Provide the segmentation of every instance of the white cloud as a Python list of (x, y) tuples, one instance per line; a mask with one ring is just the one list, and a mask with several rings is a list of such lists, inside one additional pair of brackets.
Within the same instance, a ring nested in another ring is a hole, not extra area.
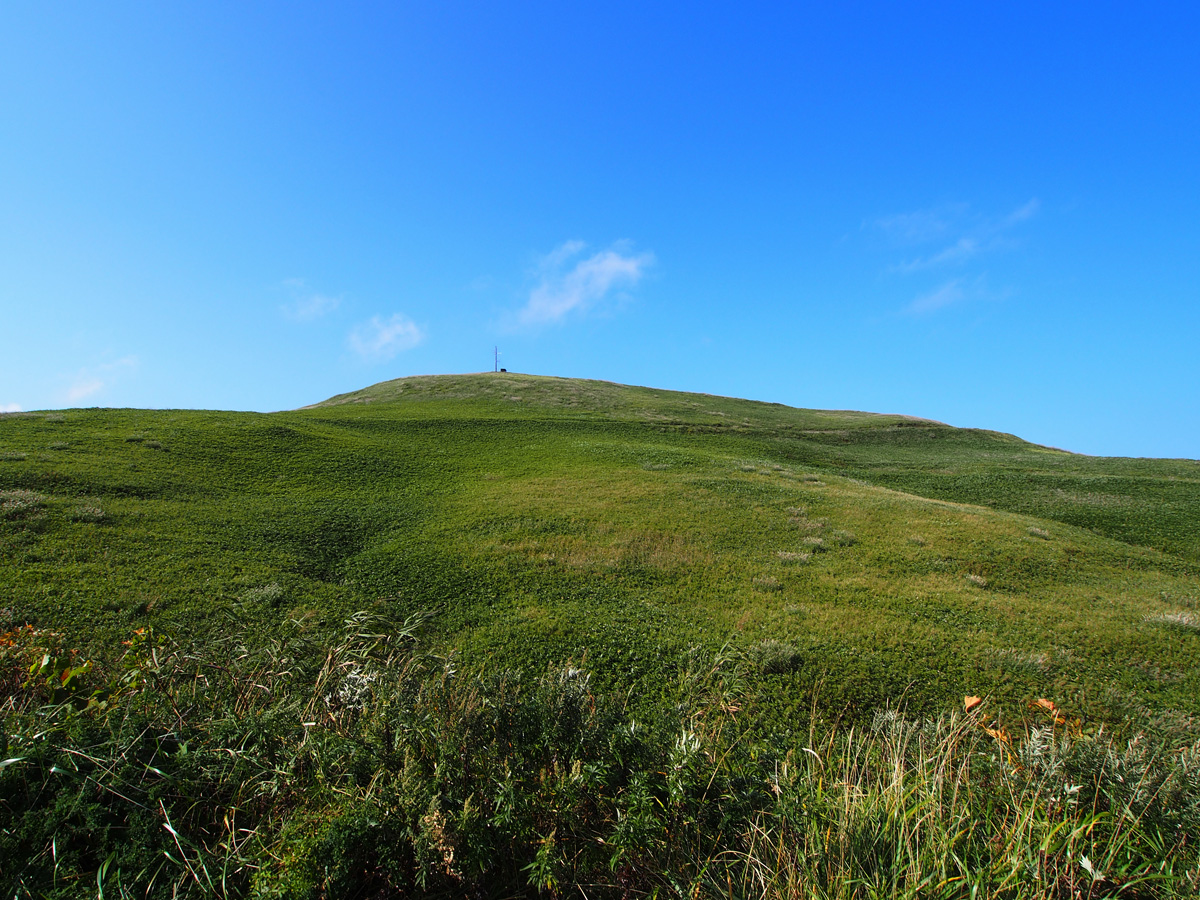
[(652, 253), (633, 254), (626, 243), (619, 243), (608, 249), (577, 261), (571, 267), (570, 262), (583, 252), (586, 245), (581, 241), (568, 241), (542, 259), (538, 267), (538, 282), (517, 317), (521, 325), (531, 326), (558, 322), (574, 311), (583, 312), (594, 306), (615, 291), (635, 286), (654, 262)]
[(285, 316), (294, 320), (304, 322), (315, 320), (337, 309), (341, 302), (341, 298), (317, 293), (308, 289), (304, 279), (285, 279), (283, 284), (293, 295), (292, 301), (280, 307)]
[(1040, 202), (1036, 197), (1032, 199), (1011, 213), (1002, 220), (1002, 226), (1007, 227), (1026, 220), (1033, 217), (1038, 211), (1040, 207)]
[(941, 250), (891, 267), (892, 271), (909, 273), (948, 264), (955, 264), (990, 251), (1010, 248), (1014, 243), (1003, 236), (1011, 229), (1035, 216), (1040, 208), (1040, 200), (1033, 198), (1008, 214), (996, 218), (972, 214), (965, 204), (949, 206), (934, 210), (925, 210), (888, 216), (876, 220), (875, 225), (891, 237), (909, 244), (925, 244), (944, 241), (948, 237), (952, 241)]
[(72, 377), (64, 395), (67, 403), (74, 404), (93, 396), (112, 386), (124, 373), (137, 367), (139, 361), (133, 356), (128, 356), (114, 362), (81, 369)]
[(292, 318), (302, 321), (311, 321), (337, 309), (340, 304), (340, 298), (317, 294), (313, 294), (291, 304), (288, 310)]
[(541, 258), (538, 269), (545, 271), (552, 271), (561, 267), (572, 257), (578, 254), (586, 247), (586, 242), (579, 240), (570, 240)]
[(404, 314), (396, 313), (386, 320), (378, 316), (355, 327), (348, 337), (348, 344), (358, 355), (367, 360), (380, 361), (390, 359), (399, 353), (413, 348), (422, 342), (426, 336), (422, 329)]
[[(904, 276), (941, 277), (943, 283), (918, 296), (901, 311), (906, 314), (922, 316), (969, 299), (994, 294), (984, 288), (980, 262), (991, 255), (1020, 248), (1022, 240), (1011, 232), (1038, 214), (1041, 202), (1035, 197), (1005, 215), (987, 216), (974, 213), (964, 204), (894, 215), (875, 220), (874, 225), (888, 236), (893, 244), (924, 245), (922, 254), (888, 266), (886, 271)], [(935, 274), (948, 269), (958, 277), (945, 282), (946, 274)]]
[(20, 405), (13, 403), (7, 404), (0, 404), (0, 413), (8, 413), (21, 412), (22, 410)]
[(907, 243), (922, 243), (941, 238), (951, 227), (951, 220), (960, 217), (965, 209), (962, 204), (948, 207), (894, 214), (876, 219), (874, 224), (894, 239)]
[(976, 238), (968, 237), (963, 237), (951, 245), (936, 253), (926, 257), (920, 257), (895, 266), (892, 270), (906, 274), (926, 269), (964, 263), (981, 252), (984, 248)]
[(920, 315), (927, 314), (959, 302), (966, 296), (963, 286), (962, 279), (956, 279), (942, 285), (935, 290), (917, 297), (904, 311), (911, 315)]
[(104, 380), (81, 373), (67, 389), (66, 396), (68, 402), (75, 403), (101, 391), (105, 385)]

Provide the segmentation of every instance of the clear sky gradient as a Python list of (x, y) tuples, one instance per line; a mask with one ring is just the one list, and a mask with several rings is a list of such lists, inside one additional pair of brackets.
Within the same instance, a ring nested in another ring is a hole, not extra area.
[(0, 410), (109, 406), (283, 410), (400, 375), (491, 370), (495, 345), (510, 371), (600, 379), (817, 407), (902, 413), (1014, 433), (1036, 442), (1099, 455), (1200, 457), (1200, 12), (1194, 3), (819, 4), (473, 3), (9, 3), (0, 12)]

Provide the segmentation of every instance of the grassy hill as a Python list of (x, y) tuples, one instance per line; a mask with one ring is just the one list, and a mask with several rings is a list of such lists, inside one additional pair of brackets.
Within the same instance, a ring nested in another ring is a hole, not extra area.
[[(405, 633), (418, 622), (420, 647), (466, 671), (536, 679), (563, 666), (587, 672), (589, 692), (621, 699), (622, 714), (649, 721), (674, 704), (699, 659), (735, 674), (739, 726), (745, 746), (799, 746), (819, 727), (878, 724), (880, 711), (902, 707), (908, 716), (937, 717), (977, 694), (1013, 722), (1046, 697), (1086, 727), (1144, 730), (1176, 748), (1200, 737), (1200, 463), (1189, 460), (1104, 459), (1035, 446), (1012, 436), (896, 415), (790, 409), (781, 405), (567, 379), (489, 373), (393, 380), (295, 411), (266, 414), (186, 411), (80, 410), (0, 416), (0, 630), (56, 636), (57, 645), (119, 669), (117, 648), (155, 633), (179, 654), (253, 652), (290, 633), (332, 640), (348, 617), (363, 611)], [(546, 889), (535, 870), (517, 869), (520, 878)]]
[(468, 654), (490, 654), (525, 665), (584, 655), (606, 681), (657, 680), (662, 659), (691, 645), (772, 648), (790, 657), (773, 663), (786, 712), (812, 706), (808, 691), (822, 684), (821, 708), (866, 713), (891, 700), (928, 710), (971, 693), (990, 693), (1015, 702), (1051, 694), (1105, 720), (1152, 715), (1177, 728), (1200, 710), (1199, 630), (1186, 624), (1200, 589), (1200, 465), (1193, 461), (1100, 459), (1037, 447), (1010, 436), (898, 416), (799, 410), (769, 404), (557, 378), (484, 374), (400, 379), (296, 411), (266, 415), (212, 412), (101, 410), (7, 416), (0, 422), (0, 490), (38, 495), (33, 511), (6, 500), (0, 602), (10, 618), (108, 641), (147, 621), (189, 636), (221, 617), (271, 624), (294, 614), (332, 620), (381, 601), (403, 612), (430, 611), (438, 638)]

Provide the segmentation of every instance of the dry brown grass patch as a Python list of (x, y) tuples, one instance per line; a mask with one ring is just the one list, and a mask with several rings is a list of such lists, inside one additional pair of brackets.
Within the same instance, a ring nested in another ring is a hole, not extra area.
[(810, 561), (812, 556), (812, 552), (778, 551), (776, 555), (782, 562), (800, 563), (802, 564)]

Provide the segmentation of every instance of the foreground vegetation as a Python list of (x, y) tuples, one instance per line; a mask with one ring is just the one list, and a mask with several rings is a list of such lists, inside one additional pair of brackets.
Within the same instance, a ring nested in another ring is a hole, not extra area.
[(457, 659), (422, 652), (413, 641), (414, 626), (360, 613), (326, 646), (295, 623), (268, 645), (251, 649), (235, 634), (200, 651), (179, 646), (148, 630), (135, 633), (121, 657), (90, 666), (55, 645), (55, 636), (24, 628), (5, 637), (4, 663), (28, 664), (32, 679), (6, 686), (7, 740), (0, 845), (12, 896), (257, 896), (261, 897), (496, 896), (580, 891), (584, 896), (775, 897), (1192, 897), (1200, 887), (1196, 834), (1200, 833), (1200, 744), (1171, 753), (1142, 738), (1124, 741), (1085, 728), (1044, 699), (1031, 719), (1009, 729), (970, 697), (965, 713), (911, 721), (898, 710), (879, 710), (869, 728), (818, 731), (790, 744), (755, 740), (747, 708), (745, 659), (696, 652), (679, 669), (670, 690), (676, 701), (645, 719), (633, 715), (626, 698), (594, 691), (588, 671), (569, 665), (533, 677), (521, 672), (465, 670)]
[(822, 411), (561, 379), (483, 375), (393, 381), (304, 410), (277, 414), (112, 410), (0, 416), (0, 652), (5, 742), (0, 763), (0, 877), (11, 895), (371, 896), (419, 893), (503, 896), (581, 891), (588, 896), (1187, 896), (1197, 891), (1197, 742), (1200, 738), (1200, 465), (1193, 461), (1095, 459), (906, 417)]

